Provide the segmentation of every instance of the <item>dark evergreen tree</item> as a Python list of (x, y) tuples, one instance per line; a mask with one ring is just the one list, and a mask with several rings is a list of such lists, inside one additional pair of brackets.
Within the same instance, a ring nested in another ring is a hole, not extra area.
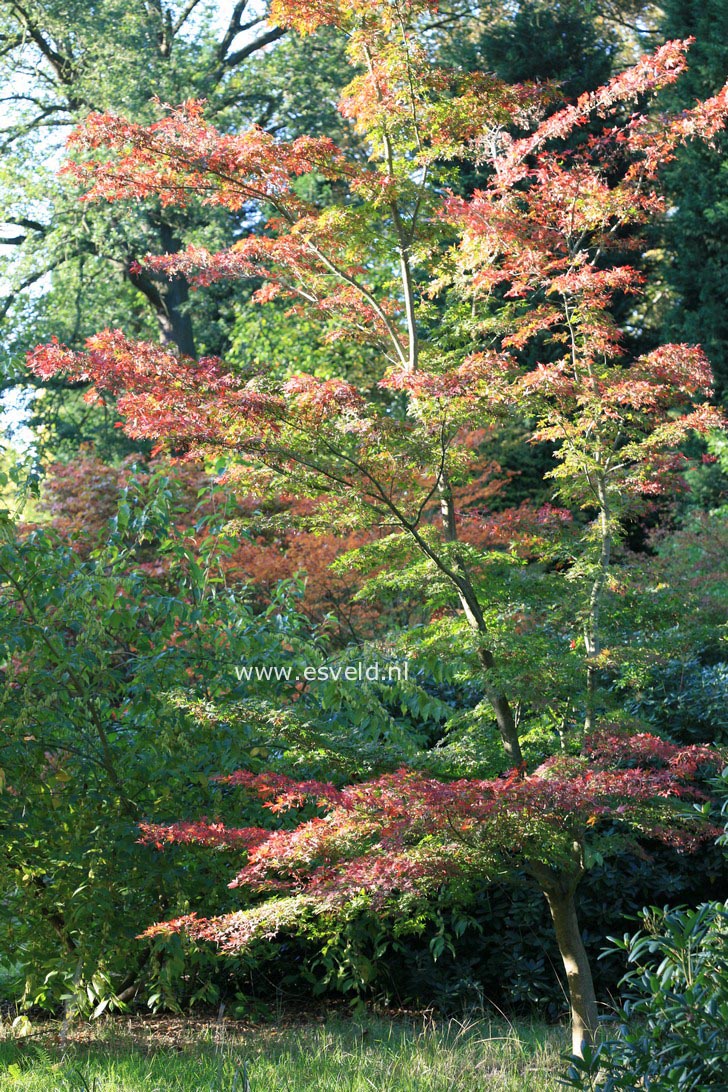
[[(671, 292), (670, 302), (664, 316), (664, 337), (670, 340), (700, 343), (709, 357), (715, 376), (718, 396), (724, 401), (728, 398), (728, 251), (728, 139), (723, 131), (711, 147), (696, 143), (681, 149), (666, 174), (666, 178), (671, 206), (663, 229), (664, 275)], [(668, 105), (690, 107), (698, 97), (707, 97), (717, 92), (728, 77), (728, 0), (665, 0), (663, 29), (665, 38), (695, 36), (695, 42), (690, 52), (688, 72), (671, 91)]]
[(595, 12), (589, 6), (569, 0), (526, 0), (520, 3), (512, 16), (486, 28), (480, 42), (480, 50), (485, 61), (500, 77), (510, 82), (533, 80), (552, 80), (558, 83), (567, 97), (576, 96), (597, 86), (609, 78), (618, 43), (616, 32), (595, 18)]

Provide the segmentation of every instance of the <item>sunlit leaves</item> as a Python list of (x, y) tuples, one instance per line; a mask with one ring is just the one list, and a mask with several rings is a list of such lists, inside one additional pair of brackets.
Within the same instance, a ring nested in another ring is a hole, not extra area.
[[(591, 854), (613, 852), (633, 836), (650, 837), (689, 851), (718, 832), (686, 803), (705, 798), (695, 779), (721, 765), (721, 754), (707, 747), (678, 747), (646, 734), (630, 736), (616, 729), (607, 729), (585, 743), (585, 757), (556, 756), (525, 779), (516, 774), (492, 782), (474, 779), (445, 782), (405, 769), (341, 789), (327, 784), (300, 782), (274, 775), (234, 774), (229, 780), (257, 796), (275, 813), (298, 808), (309, 798), (322, 813), (289, 831), (239, 833), (249, 844), (248, 861), (232, 885), (276, 896), (262, 907), (204, 921), (191, 917), (153, 928), (184, 931), (200, 939), (211, 940), (228, 952), (244, 948), (256, 935), (274, 936), (281, 928), (306, 928), (307, 911), (329, 913), (366, 894), (366, 904), (391, 910), (410, 895), (425, 898), (441, 885), (486, 876), (508, 876), (514, 870), (540, 865), (577, 869), (588, 844)], [(166, 831), (155, 827), (143, 835), (150, 841), (190, 840), (211, 836), (192, 825), (177, 824)]]

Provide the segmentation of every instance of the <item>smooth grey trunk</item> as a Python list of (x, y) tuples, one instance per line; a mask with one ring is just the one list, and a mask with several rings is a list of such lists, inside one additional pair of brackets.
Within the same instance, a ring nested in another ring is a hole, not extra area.
[(415, 312), (414, 281), (410, 261), (409, 245), (405, 236), (405, 230), (399, 214), (398, 208), (395, 204), (392, 209), (398, 237), (398, 247), (400, 262), (400, 273), (404, 296), (405, 311), (408, 337), (407, 370), (411, 372), (417, 371), (419, 358), (419, 345)]
[(547, 901), (553, 922), (559, 950), (566, 975), (571, 1014), (572, 1040), (573, 1055), (582, 1056), (584, 1047), (592, 1045), (595, 1039), (598, 1025), (597, 1003), (590, 963), (583, 941), (576, 910), (575, 895), (578, 877), (561, 876), (545, 869), (532, 872), (539, 881)]

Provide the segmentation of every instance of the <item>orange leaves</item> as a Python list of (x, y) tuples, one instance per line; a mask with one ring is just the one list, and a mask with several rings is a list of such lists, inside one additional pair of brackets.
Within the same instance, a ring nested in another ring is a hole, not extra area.
[(508, 356), (494, 352), (471, 353), (458, 367), (439, 373), (435, 373), (422, 370), (415, 372), (392, 369), (379, 384), (384, 389), (407, 391), (414, 398), (444, 399), (448, 401), (462, 397), (473, 403), (480, 394), (495, 399), (498, 390), (503, 391), (504, 381), (514, 372), (514, 363)]
[(327, 808), (343, 801), (341, 792), (329, 783), (314, 780), (298, 781), (288, 776), (268, 771), (257, 774), (242, 770), (216, 779), (220, 782), (241, 787), (260, 799), (266, 808), (276, 814), (304, 806), (307, 800), (312, 800), (319, 808)]
[[(90, 159), (69, 162), (63, 170), (86, 188), (85, 200), (139, 200), (154, 195), (165, 205), (184, 207), (195, 197), (210, 205), (219, 205), (235, 212), (251, 201), (266, 201), (285, 206), (290, 214), (298, 214), (307, 207), (293, 194), (292, 181), (302, 174), (316, 171), (331, 179), (348, 170), (344, 157), (328, 137), (301, 137), (289, 142), (279, 141), (256, 125), (241, 134), (223, 134), (203, 120), (204, 102), (190, 100), (175, 109), (168, 108), (163, 118), (147, 127), (110, 114), (91, 114), (68, 138), (71, 149), (93, 154)], [(99, 157), (98, 153), (112, 153), (112, 160)]]
[(352, 29), (369, 25), (385, 31), (401, 23), (409, 23), (412, 18), (423, 12), (437, 7), (436, 0), (402, 0), (383, 3), (379, 0), (272, 0), (269, 15), (270, 21), (275, 25), (292, 28), (303, 34), (309, 34), (324, 26)]
[(49, 345), (35, 347), (28, 356), (28, 365), (34, 373), (45, 377), (62, 374), (73, 380), (94, 383), (98, 388), (114, 394), (132, 388), (149, 390), (200, 387), (210, 390), (220, 390), (232, 386), (232, 379), (222, 371), (219, 360), (210, 356), (197, 361), (180, 356), (170, 349), (151, 343), (133, 341), (119, 330), (107, 330), (87, 339), (85, 352), (76, 352), (58, 344), (56, 339)]
[(675, 116), (664, 116), (656, 118), (641, 117), (634, 120), (626, 137), (626, 144), (639, 155), (637, 163), (630, 169), (629, 177), (652, 178), (662, 166), (673, 158), (675, 149), (680, 145), (695, 139), (709, 142), (724, 127), (728, 109), (728, 82), (718, 94)]
[(38, 346), (28, 354), (27, 365), (33, 373), (44, 379), (50, 378), (60, 373), (68, 375), (73, 375), (77, 372), (79, 364), (79, 354), (59, 343), (58, 339), (54, 336), (49, 343)]
[(196, 444), (233, 443), (240, 430), (254, 424), (275, 428), (276, 418), (282, 407), (281, 400), (246, 386), (226, 371), (218, 358), (207, 357), (196, 360), (180, 356), (170, 349), (150, 343), (133, 341), (118, 330), (107, 330), (88, 339), (84, 352), (73, 352), (55, 342), (35, 349), (28, 355), (28, 365), (33, 372), (44, 377), (61, 374), (73, 380), (93, 384), (93, 391), (118, 395), (117, 407), (126, 419), (124, 426), (131, 436), (182, 440)]
[(441, 215), (460, 232), (451, 283), (476, 306), (485, 297), (492, 298), (485, 308), (495, 307), (494, 290), (516, 303), (505, 315), (501, 347), (518, 353), (527, 349), (546, 360), (510, 382), (503, 400), (533, 416), (538, 422), (532, 438), (556, 443), (560, 466), (553, 472), (568, 499), (592, 505), (597, 480), (623, 512), (631, 497), (662, 490), (677, 468), (670, 452), (690, 431), (719, 426), (720, 416), (703, 406), (685, 414), (686, 403), (712, 396), (710, 369), (700, 348), (668, 345), (636, 361), (626, 358), (622, 333), (614, 321), (614, 306), (623, 296), (639, 292), (643, 276), (629, 264), (613, 262), (613, 251), (641, 245), (634, 229), (662, 211), (662, 201), (652, 185), (643, 185), (679, 140), (713, 133), (726, 117), (728, 100), (723, 93), (686, 115), (664, 119), (658, 132), (642, 115), (581, 142), (571, 149), (556, 145), (595, 114), (605, 116), (620, 104), (673, 81), (685, 66), (684, 54), (689, 42), (673, 42), (606, 85), (546, 119), (524, 140), (505, 142), (488, 156), (494, 172), (488, 186), (468, 199), (449, 197)]
[[(728, 107), (722, 94), (656, 129), (639, 116), (624, 120), (624, 104), (673, 81), (685, 65), (686, 42), (669, 43), (605, 86), (539, 122), (539, 93), (530, 88), (506, 88), (490, 77), (447, 72), (430, 65), (427, 36), (416, 41), (417, 19), (425, 5), (363, 0), (277, 0), (273, 17), (306, 31), (334, 23), (351, 31), (351, 54), (359, 70), (341, 106), (366, 135), (372, 166), (349, 159), (326, 137), (279, 141), (256, 127), (241, 134), (219, 133), (205, 122), (201, 103), (186, 103), (146, 128), (108, 115), (93, 115), (72, 139), (83, 160), (69, 169), (90, 187), (89, 196), (137, 199), (149, 194), (174, 205), (194, 198), (234, 210), (254, 204), (262, 214), (257, 231), (215, 254), (194, 245), (179, 254), (144, 259), (151, 273), (186, 277), (201, 286), (222, 278), (259, 278), (258, 299), (290, 298), (298, 313), (321, 319), (328, 339), (377, 346), (364, 359), (371, 369), (356, 389), (344, 380), (297, 374), (277, 386), (261, 373), (246, 381), (212, 359), (195, 362), (148, 343), (135, 344), (117, 331), (105, 331), (78, 354), (55, 343), (35, 350), (28, 362), (38, 375), (63, 374), (117, 396), (132, 435), (173, 439), (187, 452), (222, 446), (233, 452), (249, 488), (270, 497), (276, 490), (343, 503), (345, 529), (394, 526), (441, 571), (462, 607), (462, 584), (447, 560), (450, 549), (430, 523), (437, 490), (450, 480), (455, 511), (447, 516), (447, 534), (458, 528), (484, 539), (507, 535), (506, 525), (477, 528), (458, 490), (474, 466), (462, 435), (510, 415), (533, 422), (531, 437), (555, 443), (557, 464), (551, 472), (565, 501), (578, 509), (611, 511), (615, 527), (637, 495), (661, 489), (677, 469), (673, 449), (689, 428), (704, 429), (721, 420), (713, 410), (685, 405), (710, 395), (710, 372), (700, 349), (670, 346), (634, 361), (614, 317), (625, 295), (640, 291), (641, 275), (621, 257), (626, 248), (640, 249), (637, 229), (663, 209), (649, 177), (675, 141), (715, 133)], [(240, 571), (257, 575), (289, 571), (311, 545), (309, 539), (285, 533), (276, 543), (260, 533), (236, 555)], [(446, 173), (466, 159), (489, 163), (486, 183), (469, 198), (443, 197)], [(297, 179), (310, 172), (332, 182), (319, 205), (300, 199)], [(524, 510), (513, 518), (524, 525), (520, 549), (536, 549), (542, 539)], [(595, 135), (577, 133), (597, 116), (610, 119)], [(522, 140), (509, 135), (518, 124), (532, 129)], [(329, 557), (336, 549), (329, 539), (321, 553)], [(330, 376), (330, 353), (320, 373)]]
[[(532, 88), (507, 88), (491, 76), (435, 69), (415, 27), (427, 3), (376, 3), (371, 0), (277, 2), (272, 18), (307, 31), (332, 23), (352, 31), (352, 57), (360, 68), (340, 106), (369, 140), (373, 167), (351, 160), (326, 136), (280, 141), (256, 126), (241, 134), (221, 133), (205, 122), (202, 102), (187, 102), (146, 127), (109, 115), (93, 114), (70, 140), (83, 159), (67, 169), (88, 187), (87, 198), (138, 199), (153, 195), (165, 204), (185, 204), (193, 198), (236, 211), (251, 204), (266, 209), (267, 227), (214, 254), (194, 245), (180, 254), (144, 259), (149, 270), (207, 285), (219, 279), (262, 278), (254, 298), (265, 302), (284, 295), (299, 309), (324, 320), (329, 338), (377, 344), (388, 356), (414, 372), (419, 332), (429, 321), (418, 297), (436, 296), (452, 280), (462, 295), (478, 300), (501, 286), (506, 299), (530, 304), (530, 315), (520, 309), (499, 347), (521, 351), (538, 338), (572, 346), (583, 361), (617, 358), (622, 340), (608, 314), (616, 296), (637, 291), (642, 279), (630, 265), (608, 266), (615, 245), (625, 246), (625, 232), (661, 210), (661, 199), (643, 179), (678, 140), (714, 134), (728, 109), (725, 93), (654, 129), (640, 115), (565, 149), (559, 144), (596, 115), (605, 116), (637, 97), (673, 81), (684, 68), (688, 42), (670, 42), (606, 85), (536, 124), (545, 92)], [(455, 157), (487, 160), (494, 171), (487, 186), (469, 199), (443, 199), (438, 160)], [(336, 183), (337, 202), (321, 209), (297, 196), (296, 179), (310, 172)], [(467, 361), (463, 373), (419, 380), (419, 397), (466, 397)], [(139, 435), (152, 435), (148, 419), (169, 420), (163, 404), (143, 406), (137, 393), (125, 405)], [(440, 276), (435, 255), (452, 239), (442, 220), (458, 233), (453, 275)], [(183, 400), (176, 404), (187, 435), (200, 419)], [(506, 134), (517, 123), (534, 129), (519, 141)], [(47, 354), (35, 367), (62, 367)], [(388, 388), (416, 391), (395, 378)], [(208, 434), (220, 435), (219, 419)]]
[(511, 185), (527, 174), (525, 163), (528, 157), (554, 140), (562, 140), (587, 123), (592, 115), (604, 117), (615, 107), (625, 102), (636, 101), (646, 93), (658, 90), (674, 82), (687, 66), (685, 55), (693, 39), (669, 41), (650, 55), (646, 55), (632, 67), (614, 77), (609, 83), (593, 92), (584, 93), (575, 104), (568, 105), (543, 121), (531, 135), (511, 143), (504, 155), (495, 156), (493, 164), (502, 183)]
[(564, 538), (565, 533), (575, 538), (579, 529), (574, 524), (572, 513), (567, 509), (546, 504), (537, 509), (525, 500), (518, 508), (510, 508), (500, 512), (485, 512), (468, 515), (463, 519), (463, 538), (485, 550), (504, 550), (515, 556), (526, 559), (541, 559), (555, 544)]
[(470, 200), (451, 198), (444, 203), (443, 216), (461, 232), (455, 280), (461, 291), (478, 299), (502, 284), (507, 298), (529, 300), (541, 321), (526, 313), (508, 334), (506, 344), (519, 349), (548, 329), (553, 340), (563, 336), (554, 313), (540, 302), (544, 294), (555, 298), (581, 356), (618, 356), (621, 339), (607, 316), (615, 295), (638, 291), (642, 277), (628, 265), (604, 266), (615, 246), (637, 245), (634, 239), (625, 240), (625, 228), (643, 223), (662, 211), (662, 200), (653, 187), (644, 185), (679, 142), (692, 138), (708, 139), (723, 124), (728, 113), (728, 92), (723, 92), (692, 110), (654, 125), (646, 114), (634, 116), (621, 126), (603, 130), (569, 150), (556, 146), (595, 115), (604, 116), (621, 105), (673, 81), (685, 67), (685, 53), (690, 41), (668, 43), (600, 89), (546, 118), (530, 135), (518, 140), (506, 139), (485, 154), (495, 174), (486, 190), (476, 191)]
[(238, 847), (250, 850), (264, 843), (270, 833), (262, 828), (226, 828), (221, 822), (210, 822), (205, 819), (197, 821), (182, 821), (167, 825), (148, 823), (139, 824), (140, 836), (139, 841), (145, 844), (150, 844), (161, 850), (164, 845), (179, 844), (195, 844), (207, 847)]
[(292, 377), (283, 384), (282, 391), (290, 400), (291, 407), (295, 409), (297, 418), (311, 425), (333, 415), (340, 416), (347, 411), (355, 411), (364, 405), (364, 398), (352, 384), (340, 379), (321, 380), (313, 376), (300, 374)]
[(345, 27), (358, 16), (363, 17), (372, 10), (371, 0), (299, 0), (272, 0), (269, 11), (270, 22), (275, 25), (293, 28), (301, 34), (309, 34), (324, 26)]
[(698, 346), (668, 344), (659, 347), (635, 362), (633, 369), (635, 374), (643, 373), (646, 380), (660, 386), (663, 391), (669, 388), (676, 392), (684, 393), (690, 396), (701, 395), (708, 398), (712, 393), (712, 375), (709, 362), (703, 350)]

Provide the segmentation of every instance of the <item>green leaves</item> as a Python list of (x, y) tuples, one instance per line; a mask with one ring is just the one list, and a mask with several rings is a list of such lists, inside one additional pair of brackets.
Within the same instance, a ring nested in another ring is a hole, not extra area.
[(616, 949), (626, 953), (630, 968), (621, 983), (626, 999), (618, 1011), (619, 1031), (580, 1059), (572, 1058), (564, 1082), (568, 1087), (605, 1092), (627, 1091), (643, 1084), (656, 1092), (688, 1092), (723, 1088), (728, 1060), (725, 1031), (728, 1014), (728, 905), (714, 902), (693, 909), (643, 910), (644, 930), (614, 943)]
[[(6, 911), (0, 931), (0, 945), (17, 953), (15, 997), (50, 1010), (62, 1003), (96, 1014), (116, 1004), (115, 997), (131, 984), (141, 997), (167, 967), (160, 997), (166, 1005), (185, 995), (190, 979), (133, 939), (141, 926), (165, 912), (177, 912), (190, 899), (213, 910), (231, 898), (214, 865), (194, 854), (195, 866), (175, 855), (163, 858), (137, 843), (139, 818), (175, 818), (179, 809), (228, 815), (229, 799), (211, 775), (250, 761), (261, 764), (278, 735), (270, 730), (241, 730), (226, 710), (235, 707), (237, 681), (225, 669), (225, 661), (275, 658), (287, 633), (302, 647), (310, 627), (295, 611), (296, 598), (282, 588), (268, 614), (256, 615), (230, 591), (218, 596), (208, 582), (209, 553), (169, 540), (170, 567), (155, 578), (134, 564), (139, 531), (159, 533), (166, 506), (148, 509), (127, 502), (110, 541), (84, 560), (48, 531), (36, 531), (24, 539), (6, 536), (0, 547), (0, 706), (4, 729), (1, 758), (5, 789), (0, 794), (0, 821), (6, 851), (0, 864)], [(177, 565), (184, 578), (179, 588), (164, 583)], [(267, 687), (254, 684), (247, 691), (261, 702)], [(210, 956), (197, 961), (209, 971)]]

